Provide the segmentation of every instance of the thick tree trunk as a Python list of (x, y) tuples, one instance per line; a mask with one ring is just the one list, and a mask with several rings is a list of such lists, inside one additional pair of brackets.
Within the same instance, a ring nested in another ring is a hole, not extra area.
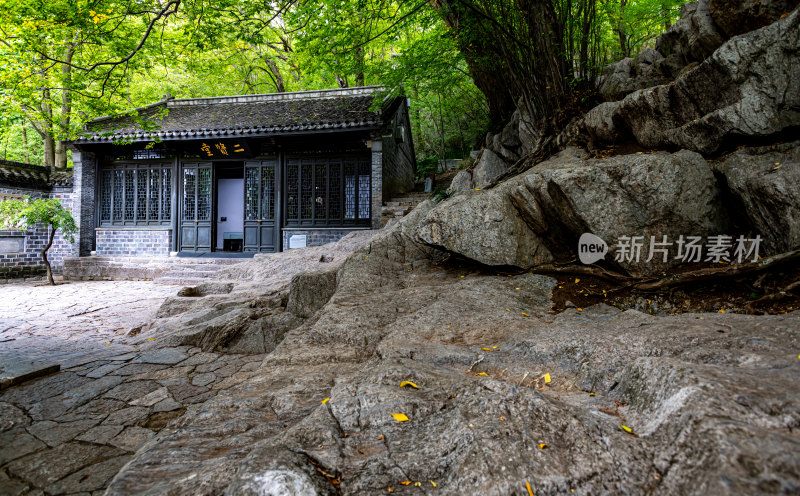
[(52, 116), (53, 118), (52, 108), (49, 103), (50, 99), (50, 89), (43, 89), (43, 99), (40, 107), (43, 119), (38, 130), (43, 140), (43, 165), (46, 167), (53, 167), (55, 164), (55, 142), (53, 137), (53, 133)]
[[(71, 63), (74, 53), (74, 46), (71, 45), (66, 54), (65, 58), (65, 62), (62, 66), (62, 75), (63, 83), (61, 109), (61, 119), (59, 123), (59, 137), (68, 136), (71, 118), (72, 98), (70, 87), (71, 87)], [(64, 140), (60, 139), (55, 142), (54, 157), (54, 167), (61, 169), (66, 169), (67, 165), (67, 150)]]
[(22, 129), (23, 148), (24, 160), (25, 163), (30, 163), (30, 157), (28, 141), (27, 134), (27, 122), (23, 122)]
[(50, 263), (47, 257), (47, 252), (51, 247), (53, 243), (54, 237), (57, 229), (51, 226), (49, 228), (50, 230), (48, 242), (46, 246), (42, 249), (41, 254), (46, 267), (46, 274), (48, 282), (50, 285), (54, 286), (55, 284), (53, 277)]
[(339, 88), (348, 88), (349, 86), (346, 77), (339, 74), (336, 74), (336, 78), (337, 84)]
[(286, 91), (285, 86), (284, 80), (279, 68), (275, 62), (275, 61), (268, 57), (265, 57), (265, 62), (271, 73), (274, 79), (275, 86), (276, 88), (276, 92), (281, 93)]
[(364, 61), (364, 54), (363, 47), (358, 47), (356, 50), (356, 57), (358, 65), (358, 69), (355, 75), (355, 86), (361, 87), (365, 86)]

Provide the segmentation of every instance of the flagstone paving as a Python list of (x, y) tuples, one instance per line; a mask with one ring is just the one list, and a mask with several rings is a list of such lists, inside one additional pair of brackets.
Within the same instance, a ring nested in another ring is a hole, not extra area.
[(140, 447), (154, 439), (167, 423), (182, 416), (190, 408), (247, 379), (264, 356), (208, 353), (189, 346), (142, 350), (126, 342), (126, 332), (149, 319), (166, 297), (174, 295), (178, 287), (158, 286), (148, 282), (73, 282), (55, 287), (37, 287), (30, 283), (3, 285), (0, 301), (0, 369), (15, 370), (51, 364), (60, 365), (60, 371), (16, 385), (9, 385), (0, 392), (0, 495), (32, 494), (101, 494), (112, 478)]

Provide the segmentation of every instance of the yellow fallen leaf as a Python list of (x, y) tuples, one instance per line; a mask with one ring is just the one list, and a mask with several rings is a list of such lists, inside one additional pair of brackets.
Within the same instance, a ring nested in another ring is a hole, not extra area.
[(521, 312), (522, 315), (526, 317), (530, 317), (530, 315), (524, 312)]
[(478, 188), (475, 188), (475, 191), (479, 191), (482, 189)]
[(530, 483), (527, 480), (526, 482), (526, 486), (529, 496), (534, 496), (534, 494), (531, 487)]
[(493, 349), (491, 348), (487, 348), (483, 347), (482, 349), (481, 347), (481, 350), (489, 352), (493, 351)]
[(155, 339), (152, 337), (150, 338), (146, 341), (151, 341)]
[(549, 373), (546, 373), (544, 376), (545, 383), (550, 383), (551, 381), (551, 377)]
[(724, 313), (722, 314), (726, 313), (726, 310), (719, 310), (719, 313)]
[(408, 381), (403, 381), (400, 383), (400, 387), (404, 387), (407, 386), (411, 387), (415, 389), (419, 389), (419, 388), (415, 383)]
[(392, 413), (393, 418), (399, 422), (409, 421), (407, 420), (409, 420), (407, 416), (405, 414), (399, 413)]
[(590, 392), (589, 395), (590, 397), (594, 397), (595, 395), (595, 393), (594, 392)]
[(621, 429), (627, 433), (632, 435), (638, 437), (638, 436), (631, 428), (624, 425), (620, 425)]
[(438, 487), (436, 483), (432, 480), (430, 480), (431, 485), (435, 488)]
[(331, 398), (327, 397), (321, 401), (321, 404), (326, 404), (330, 399)]
[(417, 487), (421, 487), (421, 482), (418, 481), (414, 483), (414, 486)]
[(405, 486), (407, 486), (409, 485), (413, 483), (410, 481), (402, 481), (398, 483)]
[(498, 346), (492, 346), (493, 349), (497, 349), (500, 347)]
[(578, 284), (580, 281), (580, 279), (578, 278), (575, 279), (575, 284)]
[(577, 310), (582, 312), (583, 311), (582, 308), (577, 308)]
[(548, 444), (546, 443), (540, 443), (538, 446), (540, 450), (542, 450), (548, 447)]
[(516, 286), (515, 290), (521, 290), (521, 288), (517, 287)]
[(477, 373), (476, 375), (481, 376), (488, 376), (488, 374), (484, 372), (479, 372), (481, 373)]
[(382, 440), (384, 439), (384, 435), (382, 435), (377, 438), (375, 439), (378, 440)]

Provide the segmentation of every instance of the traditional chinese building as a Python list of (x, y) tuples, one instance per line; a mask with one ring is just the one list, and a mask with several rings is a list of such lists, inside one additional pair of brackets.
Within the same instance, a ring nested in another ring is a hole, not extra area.
[(87, 125), (85, 136), (72, 142), (75, 183), (74, 215), (80, 226), (80, 255), (95, 253), (99, 256), (165, 256), (170, 253), (241, 252), (275, 252), (298, 246), (323, 244), (338, 239), (353, 230), (379, 228), (382, 199), (412, 189), (415, 160), (405, 97), (379, 99), (377, 86), (356, 88), (259, 95), (167, 100), (139, 109), (136, 116), (98, 118)]

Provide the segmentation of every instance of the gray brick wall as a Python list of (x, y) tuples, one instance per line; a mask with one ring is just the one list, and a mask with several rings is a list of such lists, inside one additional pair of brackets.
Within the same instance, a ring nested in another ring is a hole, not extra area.
[(165, 257), (169, 255), (172, 239), (172, 229), (159, 230), (107, 229), (100, 228), (96, 230), (96, 256), (152, 256)]
[(89, 152), (73, 149), (73, 178), (74, 186), (73, 191), (76, 209), (73, 215), (79, 228), (78, 242), (79, 242), (79, 256), (88, 256), (94, 248), (95, 205), (96, 171), (96, 158), (94, 154)]
[(371, 223), (374, 230), (380, 228), (383, 199), (383, 153), (382, 142), (379, 138), (372, 141), (371, 158), (371, 185), (372, 191), (371, 202)]
[[(22, 251), (16, 252), (0, 252), (0, 281), (15, 278), (37, 276), (45, 273), (45, 267), (41, 255), (41, 251), (48, 241), (49, 235), (49, 229), (43, 226), (37, 226), (25, 232), (20, 231), (0, 230), (0, 238), (24, 238)], [(33, 199), (44, 198), (58, 198), (66, 209), (73, 210), (73, 195), (70, 189), (64, 188), (55, 188), (51, 191), (31, 188), (0, 186), (0, 194), (4, 193), (29, 196)], [(73, 244), (63, 237), (62, 233), (58, 231), (54, 239), (53, 244), (48, 251), (48, 259), (54, 272), (60, 273), (63, 266), (63, 261), (65, 257), (77, 255), (77, 241)]]
[(283, 251), (289, 250), (289, 237), (293, 235), (307, 235), (306, 246), (319, 246), (338, 241), (354, 230), (348, 229), (330, 229), (308, 230), (302, 230), (284, 229), (282, 232), (282, 243)]
[[(393, 119), (382, 133), (382, 165), (383, 175), (382, 180), (383, 196), (387, 199), (412, 190), (414, 186), (414, 177), (416, 165), (408, 117), (408, 108), (404, 102), (399, 108)], [(404, 128), (402, 141), (398, 141), (399, 137), (398, 125)]]

